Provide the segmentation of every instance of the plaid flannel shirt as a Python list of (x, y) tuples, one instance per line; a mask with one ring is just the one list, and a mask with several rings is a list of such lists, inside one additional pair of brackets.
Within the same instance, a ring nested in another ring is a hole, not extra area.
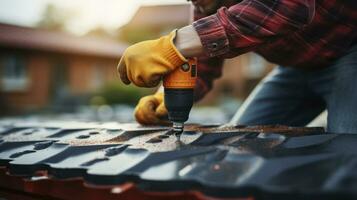
[(206, 54), (198, 59), (198, 78), (195, 93), (195, 101), (201, 99), (212, 87), (213, 80), (221, 76), (223, 59), (237, 56), (250, 51), (253, 51), (259, 54), (269, 61), (284, 66), (306, 68), (320, 68), (329, 66), (338, 58), (345, 54), (352, 45), (356, 43), (357, 7), (357, 0), (245, 0), (241, 1), (225, 0), (221, 0), (222, 7), (214, 14), (209, 16), (204, 15), (195, 8), (193, 25), (197, 32), (200, 38)]

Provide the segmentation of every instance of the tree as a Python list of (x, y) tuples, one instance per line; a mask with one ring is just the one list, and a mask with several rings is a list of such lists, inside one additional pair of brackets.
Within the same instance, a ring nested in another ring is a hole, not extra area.
[(41, 20), (37, 23), (37, 27), (38, 27), (50, 30), (61, 31), (65, 31), (68, 20), (72, 17), (71, 13), (67, 10), (60, 8), (53, 4), (48, 4), (44, 12), (43, 13)]

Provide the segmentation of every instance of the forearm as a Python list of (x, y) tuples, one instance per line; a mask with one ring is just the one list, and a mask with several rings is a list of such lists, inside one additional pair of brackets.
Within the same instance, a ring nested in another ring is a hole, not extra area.
[(176, 47), (183, 56), (187, 58), (196, 57), (203, 55), (204, 52), (203, 47), (201, 43), (200, 38), (192, 25), (188, 25), (178, 30), (177, 33), (175, 40), (175, 45)]

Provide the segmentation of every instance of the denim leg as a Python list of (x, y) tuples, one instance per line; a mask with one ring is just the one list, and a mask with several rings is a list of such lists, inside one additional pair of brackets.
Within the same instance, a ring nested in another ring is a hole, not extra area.
[(330, 71), (327, 70), (324, 74), (318, 77), (324, 77), (324, 85), (320, 84), (312, 84), (315, 86), (319, 86), (317, 90), (322, 93), (327, 103), (328, 117), (328, 124), (327, 129), (329, 132), (340, 133), (357, 133), (357, 44), (354, 47), (350, 49), (349, 53), (338, 60), (335, 64), (330, 67)]
[(298, 69), (282, 67), (277, 67), (265, 78), (261, 82), (251, 94), (230, 122), (230, 124), (261, 125), (278, 124), (292, 126), (305, 126), (326, 108), (325, 100), (318, 96), (311, 91), (308, 86), (308, 80), (306, 76), (306, 72)]

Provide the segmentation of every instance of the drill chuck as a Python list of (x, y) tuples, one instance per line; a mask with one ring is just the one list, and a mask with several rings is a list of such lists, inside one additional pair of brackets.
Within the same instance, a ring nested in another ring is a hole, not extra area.
[(184, 122), (188, 120), (189, 114), (193, 104), (193, 89), (171, 89), (165, 88), (164, 91), (164, 99), (165, 105), (168, 111), (168, 116), (170, 121), (175, 122)]

